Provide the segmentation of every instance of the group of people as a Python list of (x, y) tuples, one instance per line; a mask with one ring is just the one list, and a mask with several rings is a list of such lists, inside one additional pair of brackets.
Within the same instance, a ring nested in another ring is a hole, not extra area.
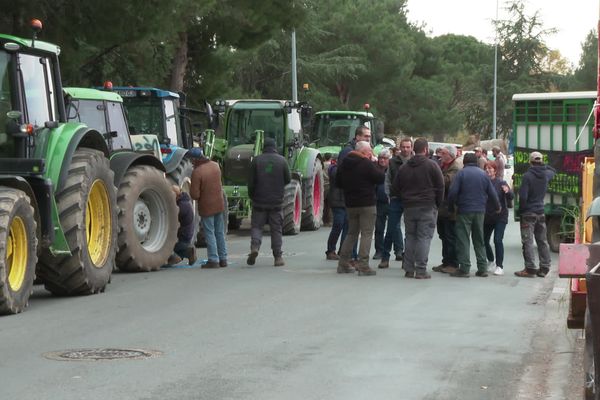
[[(379, 269), (389, 268), (392, 247), (397, 261), (401, 261), (407, 278), (424, 279), (432, 278), (427, 269), (431, 241), (437, 228), (442, 247), (442, 263), (431, 270), (455, 277), (469, 277), (471, 268), (470, 255), (471, 241), (476, 255), (476, 276), (487, 277), (489, 272), (499, 276), (504, 274), (504, 253), (503, 238), (514, 196), (510, 187), (503, 178), (506, 158), (499, 148), (493, 148), (494, 160), (488, 160), (481, 147), (463, 156), (462, 164), (458, 161), (456, 146), (449, 145), (439, 148), (434, 156), (430, 156), (427, 139), (401, 138), (394, 149), (384, 149), (374, 158), (370, 144), (371, 132), (365, 125), (357, 128), (355, 137), (340, 153), (337, 160), (328, 168), (329, 182), (329, 204), (332, 210), (333, 222), (327, 245), (326, 260), (338, 260), (337, 273), (354, 273), (367, 276), (377, 274), (369, 265), (370, 251), (373, 235), (375, 239), (375, 253), (372, 259), (380, 259)], [(520, 191), (521, 235), (525, 268), (514, 275), (521, 277), (545, 276), (551, 267), (543, 209), (547, 186), (555, 171), (543, 163), (543, 157), (538, 151), (530, 154), (531, 168), (524, 174)], [(535, 265), (534, 238), (538, 247), (539, 269)], [(404, 239), (400, 222), (404, 215)], [(339, 238), (341, 243), (337, 254), (336, 249)]]

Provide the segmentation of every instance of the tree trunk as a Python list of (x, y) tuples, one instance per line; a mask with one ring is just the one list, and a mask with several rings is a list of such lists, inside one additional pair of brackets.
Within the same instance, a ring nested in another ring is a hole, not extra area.
[(337, 82), (336, 85), (336, 94), (341, 104), (342, 104), (347, 106), (349, 101), (349, 86), (342, 82)]
[(179, 32), (178, 35), (179, 44), (176, 51), (173, 59), (171, 71), (170, 90), (177, 92), (183, 91), (185, 77), (188, 61), (188, 37), (187, 32)]

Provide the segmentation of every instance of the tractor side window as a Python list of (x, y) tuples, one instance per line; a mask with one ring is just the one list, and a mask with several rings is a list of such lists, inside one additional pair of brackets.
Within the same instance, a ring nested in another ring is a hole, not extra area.
[(106, 122), (104, 112), (104, 106), (101, 101), (93, 100), (78, 100), (69, 107), (77, 107), (77, 112), (69, 110), (68, 114), (70, 119), (78, 121), (83, 123), (103, 134), (107, 132)]
[(116, 136), (112, 134), (112, 146), (114, 150), (123, 149), (130, 149), (131, 147), (129, 135), (125, 118), (125, 115), (122, 103), (116, 102), (106, 102), (110, 128), (109, 126), (110, 132), (116, 132)]
[(54, 94), (52, 93), (53, 87), (47, 67), (49, 60), (41, 57), (23, 54), (20, 59), (20, 68), (24, 85), (27, 116), (27, 121), (35, 126), (43, 126), (45, 122), (53, 120), (53, 116), (52, 103), (50, 99)]
[(178, 117), (175, 113), (175, 109), (174, 105), (173, 100), (164, 100), (164, 110), (166, 129), (166, 135), (170, 140), (170, 145), (179, 145), (178, 134), (178, 127), (177, 123), (178, 121)]

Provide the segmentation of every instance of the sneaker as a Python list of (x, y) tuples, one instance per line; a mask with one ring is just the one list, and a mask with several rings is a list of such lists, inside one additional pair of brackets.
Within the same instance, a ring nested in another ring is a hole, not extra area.
[(403, 261), (403, 254), (405, 253), (398, 253), (400, 254), (396, 254), (395, 259), (395, 261)]
[(208, 261), (208, 262), (200, 267), (203, 269), (213, 269), (220, 268), (219, 262), (213, 261)]
[(533, 278), (536, 276), (536, 272), (532, 272), (532, 271), (525, 268), (524, 270), (518, 271), (514, 273), (516, 277), (517, 276), (520, 277)]
[(487, 271), (490, 273), (494, 272), (496, 268), (494, 261), (488, 261), (488, 266)]
[(457, 277), (466, 278), (470, 277), (470, 274), (459, 269), (455, 269), (457, 270), (451, 273), (450, 274), (451, 277)]
[(414, 278), (417, 279), (431, 279), (431, 275), (429, 273), (425, 272), (426, 273), (416, 274), (415, 273)]
[(326, 260), (339, 260), (339, 256), (334, 252), (336, 251), (331, 251), (333, 252), (326, 252)]
[(378, 268), (381, 269), (385, 269), (389, 268), (389, 260), (383, 260), (379, 263)]
[(537, 276), (543, 278), (548, 274), (549, 270), (545, 269), (541, 269), (536, 272), (536, 274)]
[(493, 274), (497, 276), (501, 276), (504, 275), (504, 271), (502, 267), (497, 266), (493, 273)]
[(375, 260), (381, 259), (382, 258), (382, 254), (378, 252), (376, 252), (373, 257), (372, 259)]
[(252, 250), (247, 259), (247, 265), (254, 265), (257, 257), (258, 255), (258, 251), (254, 250)]
[(488, 273), (484, 271), (477, 271), (475, 275), (479, 277), (488, 277)]
[(413, 271), (409, 271), (405, 272), (405, 278), (415, 278), (415, 272)]

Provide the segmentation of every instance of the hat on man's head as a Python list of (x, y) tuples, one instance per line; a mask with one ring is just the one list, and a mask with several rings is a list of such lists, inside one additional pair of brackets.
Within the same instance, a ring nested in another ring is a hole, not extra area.
[(543, 160), (543, 155), (539, 152), (535, 151), (530, 154), (530, 159), (529, 157), (530, 162), (542, 162)]
[(276, 143), (274, 139), (269, 137), (265, 138), (264, 139), (264, 148), (276, 148)]
[(203, 152), (201, 148), (199, 147), (193, 147), (192, 149), (188, 150), (189, 151), (185, 154), (190, 158), (195, 159), (200, 159), (205, 157)]

